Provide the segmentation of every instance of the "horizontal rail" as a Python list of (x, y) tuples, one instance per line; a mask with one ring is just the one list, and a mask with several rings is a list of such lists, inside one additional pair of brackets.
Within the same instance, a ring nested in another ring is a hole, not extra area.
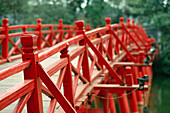
[[(106, 26), (90, 30), (85, 32), (84, 21), (77, 21), (75, 26), (69, 25), (63, 25), (61, 19), (58, 25), (48, 24), (41, 24), (41, 20), (39, 19), (36, 25), (28, 25), (10, 26), (6, 25), (5, 29), (12, 30), (22, 29), (22, 32), (10, 33), (1, 32), (0, 38), (4, 41), (0, 41), (5, 45), (9, 41), (14, 46), (8, 56), (10, 61), (10, 56), (14, 53), (21, 52), (24, 61), (22, 62), (4, 69), (0, 70), (0, 80), (4, 80), (8, 77), (18, 73), (24, 70), (24, 82), (16, 85), (1, 93), (0, 96), (0, 111), (15, 101), (20, 98), (20, 99), (14, 111), (22, 111), (27, 102), (27, 107), (30, 107), (31, 103), (37, 103), (37, 107), (31, 109), (36, 109), (41, 112), (42, 106), (42, 92), (51, 99), (48, 111), (54, 112), (56, 107), (57, 101), (66, 112), (77, 112), (82, 108), (86, 108), (86, 103), (90, 103), (95, 99), (94, 95), (99, 96), (105, 96), (106, 89), (111, 93), (115, 93), (119, 95), (123, 93), (126, 94), (125, 91), (136, 91), (140, 86), (137, 82), (137, 78), (139, 77), (139, 73), (146, 73), (151, 79), (150, 65), (145, 65), (142, 61), (146, 56), (150, 46), (150, 42), (144, 41), (143, 40), (148, 38), (141, 35), (137, 38), (134, 34), (133, 27), (126, 24), (121, 20), (119, 24), (110, 24), (107, 18)], [(48, 66), (44, 68), (40, 65), (41, 61), (47, 59), (57, 53), (61, 54), (59, 58), (54, 59)], [(20, 40), (15, 42), (10, 38), (18, 37), (23, 34), (27, 34), (21, 38), (22, 49), (19, 48)], [(57, 84), (55, 84), (50, 77), (57, 73)], [(144, 86), (144, 90), (149, 90), (150, 81)], [(34, 52), (37, 45), (39, 51), (35, 54)], [(76, 45), (75, 48), (70, 51), (71, 45)], [(28, 34), (37, 34), (37, 38)], [(5, 54), (2, 54), (2, 59), (5, 58)], [(141, 47), (140, 52), (137, 46)], [(141, 40), (137, 40), (140, 36)], [(28, 42), (23, 41), (28, 39)], [(132, 54), (137, 51), (137, 54)], [(142, 39), (143, 43), (140, 43)], [(42, 50), (43, 48), (47, 49)]]
[(24, 61), (22, 62), (11, 66), (1, 70), (0, 73), (0, 81), (10, 76), (22, 71), (28, 66), (29, 66), (31, 62), (29, 59), (28, 61)]
[[(139, 91), (139, 85), (125, 86), (127, 85), (123, 86), (122, 86), (114, 84), (115, 85), (107, 84), (96, 84), (98, 85), (94, 85), (94, 90), (106, 90), (111, 91), (116, 90), (114, 91), (122, 90), (131, 91), (135, 89), (138, 89)], [(147, 91), (149, 87), (147, 86), (149, 85), (145, 85), (144, 87), (144, 91)]]
[(34, 89), (34, 80), (25, 80), (24, 82), (20, 83), (19, 83), (13, 87), (12, 87), (4, 92), (0, 93), (0, 110), (1, 110), (18, 99), (20, 98)]
[(77, 42), (78, 41), (82, 40), (83, 38), (83, 36), (81, 35), (77, 36), (75, 36), (75, 37), (64, 41), (59, 43), (59, 44), (56, 45), (43, 52), (42, 51), (39, 55), (39, 60), (42, 61), (51, 56), (57, 53), (58, 52), (59, 52), (68, 46), (73, 44)]

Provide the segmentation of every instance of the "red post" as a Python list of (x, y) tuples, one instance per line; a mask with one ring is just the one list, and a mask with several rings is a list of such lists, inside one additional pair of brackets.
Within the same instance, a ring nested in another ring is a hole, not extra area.
[(58, 30), (60, 30), (59, 37), (59, 41), (60, 43), (63, 39), (62, 40), (63, 36), (63, 30), (62, 32), (63, 28), (63, 20), (61, 19), (59, 19), (59, 25)]
[(63, 58), (67, 58), (68, 60), (67, 69), (66, 69), (63, 81), (64, 93), (64, 94), (67, 99), (72, 105), (74, 108), (74, 98), (73, 93), (74, 95), (73, 90), (72, 77), (71, 68), (71, 64), (70, 55), (68, 53), (68, 45), (66, 48), (61, 51), (60, 50), (61, 54), (60, 57)]
[(90, 28), (90, 24), (87, 24), (86, 27), (86, 31), (90, 31), (91, 29)]
[[(112, 41), (113, 43), (112, 36), (113, 35), (110, 35), (108, 49), (108, 54), (110, 59), (109, 60), (113, 61), (113, 49), (112, 51), (113, 47), (113, 45)], [(105, 20), (106, 24), (106, 28), (108, 26), (111, 30), (111, 19), (110, 18), (106, 18)], [(108, 33), (109, 33), (109, 32), (108, 31)]]
[(36, 31), (40, 31), (39, 32), (37, 40), (37, 47), (40, 51), (42, 48), (41, 49), (42, 37), (42, 28), (41, 24), (42, 20), (40, 18), (38, 19), (37, 20), (37, 27)]
[(112, 99), (113, 97), (111, 93), (109, 93), (109, 99), (110, 97), (109, 102), (110, 113), (116, 113), (116, 110), (114, 100)]
[(118, 97), (122, 97), (118, 99), (119, 101), (119, 108), (121, 113), (130, 113), (130, 111), (128, 103), (127, 96), (125, 96), (126, 94), (124, 90), (123, 92), (119, 93), (118, 92)]
[(35, 48), (36, 50), (36, 46), (35, 46), (37, 41), (36, 37), (31, 35), (25, 35), (21, 37), (22, 50), (26, 53), (22, 54), (22, 59), (23, 61), (27, 60), (31, 60), (31, 65), (25, 69), (24, 70), (24, 80), (30, 79), (34, 79), (35, 85), (35, 87), (33, 91), (32, 95), (28, 101), (27, 104), (27, 109), (28, 113), (43, 113), (43, 109), (42, 98), (41, 85), (40, 87), (41, 82), (39, 78), (37, 73), (37, 69), (36, 64), (40, 63), (39, 62), (38, 58), (38, 54), (36, 53), (34, 53)]
[(65, 35), (65, 40), (71, 38), (72, 37), (72, 33), (71, 26), (68, 27), (68, 32), (66, 36)]
[(104, 95), (105, 99), (103, 99), (102, 103), (103, 101), (104, 113), (109, 113), (109, 100), (106, 98), (109, 98), (109, 92), (105, 91), (104, 90)]
[[(89, 67), (88, 55), (88, 51), (87, 44), (86, 44), (84, 39), (80, 41), (79, 44), (81, 46), (85, 46), (84, 56), (83, 57), (82, 66), (83, 76), (89, 81), (91, 81)], [(84, 25), (84, 21), (82, 20), (78, 21), (75, 22), (75, 23), (78, 29), (77, 33), (76, 34), (76, 35), (83, 34), (85, 35), (85, 33), (83, 29)]]
[(7, 59), (8, 55), (9, 46), (8, 41), (9, 43), (9, 35), (8, 37), (9, 33), (9, 29), (8, 20), (9, 19), (5, 18), (2, 20), (3, 24), (2, 27), (4, 28), (3, 35), (4, 33), (5, 37), (2, 42), (2, 57), (3, 59)]
[(53, 29), (52, 24), (49, 28), (49, 29), (51, 33), (49, 35), (49, 42), (50, 46), (53, 46)]
[[(119, 39), (116, 39), (115, 48), (117, 56), (118, 54), (119, 56), (119, 41), (117, 40), (120, 40), (118, 34), (117, 33), (117, 38)], [(117, 31), (118, 30), (118, 26), (117, 25), (114, 29), (114, 31)], [(122, 41), (120, 41), (120, 42), (121, 42)]]
[[(130, 96), (129, 94), (128, 97), (130, 105), (131, 113), (139, 113), (138, 108), (137, 100), (136, 96), (136, 92), (131, 92)], [(131, 67), (126, 67), (125, 70), (126, 76), (126, 80), (127, 86), (132, 86), (134, 83), (132, 76), (132, 71)]]

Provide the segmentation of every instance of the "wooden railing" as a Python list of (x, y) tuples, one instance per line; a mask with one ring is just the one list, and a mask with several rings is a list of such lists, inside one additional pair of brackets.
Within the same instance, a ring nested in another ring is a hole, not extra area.
[[(73, 113), (77, 112), (81, 113), (98, 112), (99, 109), (94, 110), (90, 109), (91, 103), (95, 98), (100, 97), (107, 98), (102, 100), (104, 108), (104, 112), (112, 111), (112, 113), (115, 113), (113, 94), (114, 93), (118, 95), (119, 105), (121, 112), (126, 113), (135, 112), (139, 112), (138, 103), (144, 105), (142, 94), (146, 99), (149, 94), (139, 90), (140, 86), (136, 80), (146, 74), (149, 78), (151, 80), (152, 77), (151, 64), (142, 63), (144, 59), (151, 56), (151, 62), (153, 59), (153, 55), (147, 53), (151, 47), (151, 43), (154, 39), (149, 39), (144, 30), (138, 24), (134, 25), (134, 20), (130, 25), (130, 19), (127, 19), (126, 25), (123, 18), (120, 18), (120, 24), (111, 24), (110, 18), (106, 18), (106, 26), (84, 32), (84, 21), (78, 21), (76, 23), (77, 29), (73, 37), (56, 44), (56, 39), (53, 43), (48, 43), (54, 45), (40, 53), (35, 52), (38, 48), (39, 35), (23, 35), (20, 39), (22, 46), (21, 50), (22, 52), (22, 62), (4, 69), (0, 70), (0, 81), (21, 71), (24, 71), (24, 81), (0, 93), (0, 111), (15, 101), (19, 99), (18, 103), (12, 112), (21, 112), (26, 104), (27, 106), (27, 112), (43, 113), (42, 94), (43, 93), (51, 99), (51, 101), (48, 109), (48, 113), (61, 112)], [(40, 62), (59, 52), (61, 53), (60, 58), (59, 58), (52, 62), (44, 69)], [(57, 82), (52, 81), (50, 77), (59, 71)], [(143, 90), (149, 90), (148, 85), (152, 85), (150, 81), (143, 86)], [(69, 51), (68, 48), (76, 43), (76, 49)], [(44, 33), (51, 35), (52, 31), (43, 31), (42, 34)], [(61, 105), (55, 112), (57, 101)], [(76, 63), (70, 62), (77, 58), (78, 59)], [(97, 37), (91, 41), (88, 37)], [(44, 40), (44, 46), (40, 45), (43, 47), (48, 44)], [(50, 27), (50, 25), (45, 25), (41, 27)], [(63, 88), (64, 93), (63, 95), (60, 89)], [(126, 97), (131, 93), (131, 97)], [(132, 92), (127, 94), (125, 91)], [(30, 34), (36, 34), (35, 31)], [(130, 105), (128, 104), (128, 98)]]
[[(33, 34), (37, 35), (37, 46), (38, 50), (41, 50), (47, 47), (50, 47), (64, 40), (71, 38), (75, 34), (76, 30), (77, 29), (75, 25), (64, 25), (62, 19), (60, 19), (58, 24), (42, 24), (41, 21), (42, 23), (41, 19), (37, 19), (37, 25), (21, 25), (9, 26), (8, 23), (8, 19), (5, 18), (2, 20), (3, 24), (1, 28), (0, 26), (0, 43), (1, 49), (0, 64), (5, 63), (3, 62), (11, 61), (17, 59), (21, 57), (21, 55), (16, 56), (16, 54), (22, 54), (23, 52), (20, 47), (20, 42), (21, 42), (19, 37), (20, 37), (25, 34)], [(86, 28), (84, 28), (88, 31), (91, 30), (90, 26), (88, 23)]]

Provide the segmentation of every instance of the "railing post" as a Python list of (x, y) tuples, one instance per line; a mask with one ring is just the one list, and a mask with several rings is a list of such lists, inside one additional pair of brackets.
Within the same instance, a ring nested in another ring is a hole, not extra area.
[[(88, 55), (88, 51), (87, 44), (86, 44), (84, 39), (82, 39), (79, 43), (80, 46), (85, 46), (84, 56), (83, 57), (82, 66), (83, 76), (90, 82), (91, 81), (89, 67)], [(78, 29), (76, 33), (76, 35), (82, 34), (85, 35), (85, 33), (83, 29), (84, 25), (84, 21), (82, 20), (78, 21), (75, 22), (75, 23)]]
[[(109, 99), (109, 103), (110, 113), (116, 113), (116, 110), (115, 103), (113, 99)], [(109, 98), (113, 98), (113, 97), (112, 93), (109, 93)]]
[[(122, 97), (120, 98), (118, 98), (119, 105), (120, 113), (130, 113), (129, 105), (125, 90), (121, 91), (120, 91), (117, 93), (118, 97)], [(121, 74), (122, 75), (122, 79), (123, 79), (125, 75), (124, 74), (124, 67), (117, 67), (120, 69), (119, 74), (120, 75)], [(127, 84), (127, 83), (126, 82), (126, 84)]]
[(49, 35), (49, 42), (50, 46), (53, 46), (53, 29), (52, 24), (49, 28), (49, 29), (51, 33)]
[(59, 42), (61, 42), (63, 37), (63, 20), (61, 19), (59, 19), (59, 25), (58, 30), (60, 30), (59, 37)]
[(86, 31), (90, 31), (91, 29), (90, 30), (90, 25), (89, 22), (86, 26)]
[(120, 113), (130, 113), (129, 104), (128, 103), (127, 96), (123, 96), (126, 95), (125, 91), (120, 92), (122, 93), (118, 93), (118, 97), (122, 97), (120, 98), (118, 98), (119, 104)]
[[(118, 40), (116, 40), (115, 47), (116, 55), (119, 55), (119, 44)], [(114, 29), (114, 31), (117, 31), (118, 30), (118, 26), (117, 25)], [(118, 38), (120, 37), (118, 36), (117, 34)]]
[(24, 54), (22, 54), (22, 59), (23, 61), (27, 60), (31, 60), (31, 62), (30, 66), (25, 69), (24, 70), (24, 80), (33, 79), (35, 84), (34, 87), (35, 85), (35, 87), (31, 96), (27, 103), (27, 112), (30, 113), (43, 113), (42, 95), (40, 84), (41, 84), (41, 82), (37, 73), (37, 69), (36, 64), (40, 63), (39, 62), (38, 58), (38, 54), (35, 52), (34, 54), (34, 50), (38, 47), (36, 47), (37, 40), (35, 36), (29, 35), (25, 35), (21, 37), (22, 50), (24, 51)]
[(72, 82), (73, 84), (72, 79), (71, 66), (71, 62), (70, 55), (68, 53), (68, 44), (67, 47), (61, 51), (59, 52), (61, 53), (60, 58), (67, 58), (68, 60), (68, 62), (64, 77), (63, 82), (64, 91), (64, 95), (67, 99), (72, 105), (74, 108), (74, 95), (73, 97), (74, 93), (73, 90), (73, 86)]
[[(109, 60), (113, 61), (113, 45), (112, 41), (113, 42), (111, 33), (110, 35), (108, 47), (108, 54), (110, 59)], [(105, 18), (106, 25), (105, 26), (110, 28), (108, 29), (112, 29), (111, 26), (111, 19), (109, 18)], [(108, 33), (109, 33), (109, 32), (108, 31)]]
[(7, 59), (8, 55), (9, 45), (8, 41), (9, 43), (9, 35), (8, 37), (9, 33), (9, 29), (8, 20), (9, 19), (5, 18), (2, 20), (3, 23), (2, 27), (4, 28), (3, 35), (4, 33), (5, 37), (2, 42), (2, 57), (3, 59)]
[(41, 49), (42, 37), (42, 25), (41, 24), (42, 20), (40, 19), (41, 18), (37, 19), (37, 27), (39, 27), (35, 30), (39, 32), (37, 40), (37, 47), (40, 51), (42, 48)]
[(68, 29), (68, 31), (67, 35), (66, 35), (64, 40), (66, 40), (72, 37), (72, 33), (71, 26), (69, 26)]

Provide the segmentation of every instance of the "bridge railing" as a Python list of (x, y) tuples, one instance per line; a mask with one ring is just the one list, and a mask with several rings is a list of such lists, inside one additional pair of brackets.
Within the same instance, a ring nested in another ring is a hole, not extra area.
[[(124, 85), (126, 84), (123, 79), (124, 75), (117, 74), (119, 70), (111, 68), (115, 65), (114, 62), (125, 61), (128, 59), (128, 61), (134, 63), (131, 65), (138, 66), (143, 66), (142, 60), (144, 59), (146, 54), (148, 55), (148, 51), (150, 48), (150, 40), (147, 36), (142, 28), (137, 25), (131, 24), (129, 19), (127, 20), (127, 24), (125, 24), (123, 18), (120, 19), (120, 23), (118, 24), (111, 25), (109, 18), (106, 18), (106, 27), (97, 28), (86, 32), (82, 29), (84, 29), (84, 21), (76, 21), (77, 30), (74, 36), (55, 45), (44, 51), (40, 53), (35, 52), (38, 44), (38, 40), (36, 39), (40, 36), (25, 35), (21, 37), (22, 51), (22, 58), (23, 62), (7, 68), (0, 71), (0, 81), (21, 71), (25, 72), (24, 73), (24, 82), (18, 84), (8, 89), (0, 94), (0, 110), (2, 110), (9, 105), (18, 99), (19, 99), (18, 103), (15, 108), (13, 112), (21, 112), (27, 103), (27, 112), (34, 112), (38, 113), (43, 112), (42, 93), (49, 97), (51, 100), (48, 110), (49, 113), (54, 111), (56, 107), (56, 103), (58, 102), (64, 111), (70, 113), (79, 112), (83, 112), (82, 109), (85, 104), (88, 100), (88, 94), (93, 88), (88, 92), (86, 90), (94, 83), (101, 83), (103, 79), (98, 79), (100, 75), (104, 75), (104, 81), (108, 81), (110, 79), (109, 76), (115, 79), (115, 84)], [(40, 62), (59, 52), (61, 53), (60, 58), (53, 62), (48, 66), (44, 69)], [(57, 82), (52, 81), (50, 77), (58, 72), (60, 72), (58, 76)], [(68, 49), (71, 45), (76, 43), (79, 42), (75, 50), (69, 51)], [(137, 54), (134, 58), (134, 54), (130, 52), (143, 51), (141, 55)], [(98, 37), (91, 41), (88, 39), (92, 36)], [(63, 86), (64, 94), (60, 91), (62, 84)], [(77, 63), (72, 63), (72, 61), (77, 58)], [(95, 92), (96, 96), (99, 92)], [(136, 78), (139, 75), (135, 74)], [(46, 25), (45, 28), (50, 26)], [(148, 70), (148, 74), (151, 75), (149, 72)]]
[[(14, 60), (20, 58), (21, 56), (22, 55), (14, 56), (12, 55), (21, 54), (24, 52), (21, 49), (20, 42), (21, 42), (19, 37), (25, 34), (34, 34), (38, 36), (37, 40), (37, 44), (38, 50), (41, 50), (47, 47), (50, 47), (64, 40), (68, 39), (72, 37), (76, 31), (76, 26), (74, 25), (64, 25), (62, 19), (59, 20), (59, 24), (42, 24), (41, 21), (42, 23), (41, 19), (37, 19), (37, 25), (23, 25), (9, 26), (8, 23), (8, 19), (5, 18), (2, 20), (3, 24), (1, 28), (0, 26), (0, 36), (1, 54), (0, 59), (1, 59), (0, 63), (1, 63)], [(91, 25), (87, 24), (86, 30), (91, 30), (90, 26)], [(14, 57), (11, 57), (12, 56)]]

